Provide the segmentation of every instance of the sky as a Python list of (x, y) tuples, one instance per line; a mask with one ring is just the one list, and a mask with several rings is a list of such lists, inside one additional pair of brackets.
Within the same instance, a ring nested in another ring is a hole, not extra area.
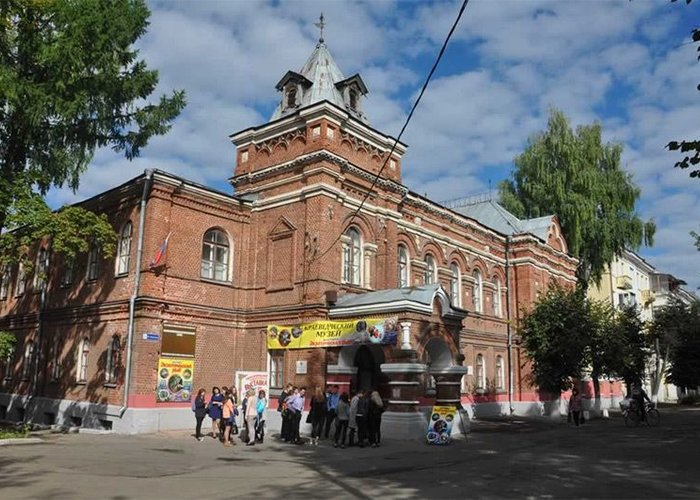
[[(660, 272), (668, 272), (686, 281), (690, 290), (700, 287), (700, 256), (688, 231), (699, 231), (700, 182), (672, 165), (681, 157), (663, 148), (671, 140), (700, 138), (700, 63), (689, 33), (700, 24), (700, 1), (634, 0), (471, 0), (424, 98), (401, 140), (410, 146), (402, 162), (403, 184), (437, 202), (487, 192), (512, 173), (513, 159), (525, 148), (528, 138), (545, 129), (550, 108), (558, 107), (577, 125), (602, 122), (605, 140), (623, 144), (623, 165), (643, 192), (637, 207), (641, 217), (657, 223), (655, 246), (638, 252)], [(137, 43), (142, 58), (161, 75), (159, 86), (154, 96), (185, 88), (188, 104), (167, 135), (153, 139), (140, 158), (130, 162), (109, 149), (98, 151), (77, 192), (64, 189), (49, 192), (49, 202), (56, 206), (93, 196), (142, 173), (147, 168), (157, 168), (221, 190), (233, 191), (227, 182), (235, 166), (235, 149), (227, 137), (232, 133), (267, 122), (281, 97), (274, 86), (288, 70), (299, 71), (318, 41), (318, 14), (325, 14), (325, 42), (346, 78), (359, 72), (370, 91), (362, 107), (372, 127), (396, 137), (458, 12), (462, 0), (436, 1), (381, 0), (343, 1), (170, 0), (148, 2), (152, 14), (148, 31)]]

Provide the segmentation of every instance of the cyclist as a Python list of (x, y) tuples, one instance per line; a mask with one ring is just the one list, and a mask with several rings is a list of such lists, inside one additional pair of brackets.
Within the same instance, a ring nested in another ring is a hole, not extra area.
[(645, 400), (652, 404), (651, 400), (647, 394), (642, 387), (640, 383), (633, 383), (631, 387), (631, 395), (632, 399), (635, 403), (638, 413), (639, 411), (641, 421), (646, 421), (646, 409)]

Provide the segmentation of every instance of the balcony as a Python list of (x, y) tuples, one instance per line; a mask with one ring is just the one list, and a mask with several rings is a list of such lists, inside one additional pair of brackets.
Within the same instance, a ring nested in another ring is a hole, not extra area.
[(616, 286), (618, 289), (627, 290), (632, 289), (633, 285), (632, 284), (632, 279), (630, 276), (626, 275), (621, 275), (616, 278)]
[(648, 289), (646, 289), (641, 291), (641, 299), (642, 303), (646, 306), (654, 302), (655, 298), (655, 294), (652, 290)]

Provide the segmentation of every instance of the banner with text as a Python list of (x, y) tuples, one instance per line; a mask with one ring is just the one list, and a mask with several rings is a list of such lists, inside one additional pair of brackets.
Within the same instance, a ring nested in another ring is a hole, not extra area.
[(451, 432), (454, 420), (457, 412), (457, 408), (453, 406), (433, 406), (429, 423), (427, 437), (428, 443), (440, 445), (448, 444), (451, 439)]
[(158, 378), (156, 394), (157, 398), (157, 402), (185, 402), (190, 401), (192, 392), (194, 365), (194, 359), (159, 358), (158, 367)]
[(317, 321), (288, 326), (276, 325), (269, 325), (267, 329), (267, 349), (301, 349), (345, 346), (358, 343), (366, 343), (395, 345), (398, 338), (398, 322), (396, 317), (388, 318), (368, 318), (355, 320)]
[(247, 390), (254, 390), (256, 397), (260, 390), (264, 390), (269, 397), (268, 378), (268, 372), (237, 371), (235, 374), (235, 385), (238, 391), (241, 402)]

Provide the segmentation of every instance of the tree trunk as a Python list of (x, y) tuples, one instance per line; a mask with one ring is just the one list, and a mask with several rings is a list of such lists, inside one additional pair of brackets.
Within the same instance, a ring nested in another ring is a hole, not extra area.
[(600, 388), (600, 376), (598, 370), (593, 369), (591, 376), (594, 390), (594, 399), (593, 406), (591, 409), (596, 416), (600, 416), (602, 410), (602, 406)]

